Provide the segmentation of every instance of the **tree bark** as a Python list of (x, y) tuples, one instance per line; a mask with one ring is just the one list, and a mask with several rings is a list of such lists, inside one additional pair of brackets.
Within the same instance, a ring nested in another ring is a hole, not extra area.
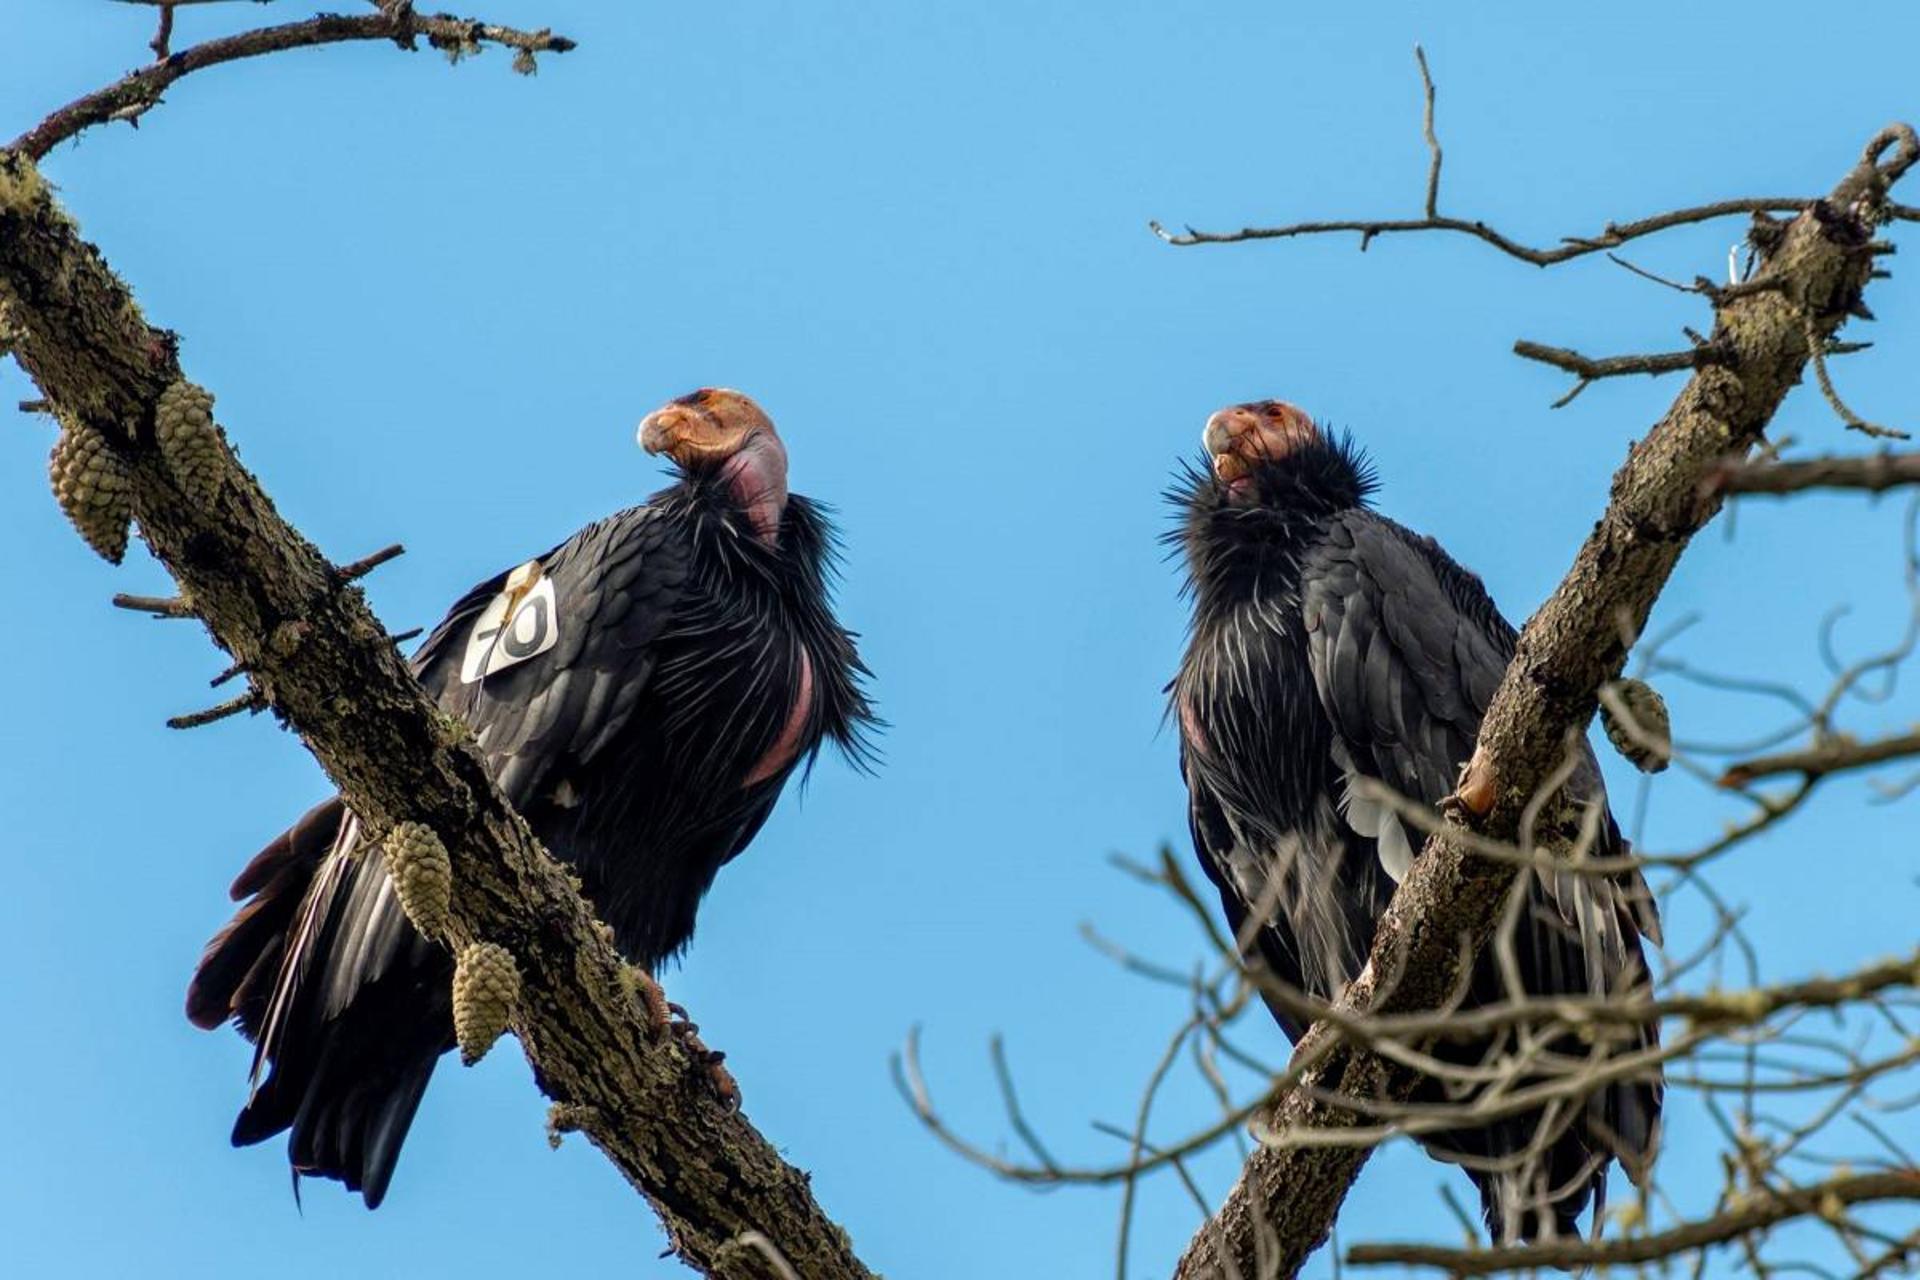
[[(1608, 504), (1561, 585), (1525, 626), (1516, 653), (1490, 706), (1449, 820), (1484, 837), (1511, 842), (1519, 833), (1523, 811), (1592, 718), (1600, 686), (1620, 674), (1627, 652), (1690, 538), (1717, 512), (1723, 499), (1701, 481), (1731, 459), (1746, 456), (1809, 361), (1813, 343), (1824, 343), (1856, 307), (1873, 265), (1869, 246), (1890, 186), (1920, 154), (1911, 128), (1885, 129), (1829, 196), (1786, 224), (1757, 221), (1753, 238), (1763, 260), (1753, 280), (1719, 294), (1712, 342), (1728, 360), (1697, 368), (1664, 417), (1632, 449), (1613, 481)], [(1195, 1236), (1176, 1268), (1178, 1280), (1292, 1276), (1329, 1235), (1339, 1208), (1371, 1151), (1361, 1146), (1288, 1146), (1289, 1131), (1351, 1129), (1362, 1119), (1328, 1099), (1339, 1096), (1405, 1101), (1419, 1077), (1347, 1041), (1324, 1022), (1312, 1028), (1295, 1051), (1318, 1058), (1302, 1080), (1275, 1104), (1266, 1127), (1272, 1135), (1252, 1154), (1223, 1207)], [(1368, 965), (1337, 1006), (1352, 1017), (1438, 1008), (1458, 989), (1464, 970), (1488, 940), (1516, 870), (1469, 853), (1458, 842), (1434, 835), (1396, 893), (1378, 929)]]
[(97, 430), (130, 468), (140, 536), (178, 582), (183, 597), (280, 718), (297, 731), (355, 811), (375, 833), (406, 819), (431, 826), (450, 851), (454, 881), (450, 943), (485, 941), (505, 946), (517, 962), (524, 990), (513, 1023), (542, 1091), (555, 1101), (553, 1128), (584, 1132), (654, 1206), (677, 1255), (703, 1273), (726, 1277), (868, 1277), (847, 1236), (813, 1200), (807, 1174), (787, 1164), (745, 1118), (714, 1094), (703, 1061), (645, 1017), (607, 931), (493, 784), (460, 727), (426, 696), (357, 588), (279, 515), (256, 479), (228, 455), (215, 501), (189, 502), (155, 438), (155, 402), (180, 376), (175, 335), (148, 325), (128, 290), (57, 205), (32, 162), (18, 151), (0, 151), (0, 335), (66, 427)]

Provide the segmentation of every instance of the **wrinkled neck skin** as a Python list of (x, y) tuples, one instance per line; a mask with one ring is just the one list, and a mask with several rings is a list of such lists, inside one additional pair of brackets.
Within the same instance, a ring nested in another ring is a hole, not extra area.
[(752, 435), (744, 445), (722, 465), (719, 474), (721, 483), (749, 520), (759, 541), (770, 548), (778, 546), (781, 523), (788, 503), (787, 456), (783, 443), (775, 435), (762, 431)]

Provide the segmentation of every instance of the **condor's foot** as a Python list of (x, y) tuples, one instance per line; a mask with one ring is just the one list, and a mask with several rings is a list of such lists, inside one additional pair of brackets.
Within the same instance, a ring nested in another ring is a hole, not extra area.
[(710, 1050), (699, 1037), (697, 1024), (690, 1021), (686, 1008), (670, 1001), (666, 1006), (676, 1020), (671, 1025), (671, 1031), (687, 1047), (695, 1062), (699, 1065), (715, 1095), (731, 1110), (739, 1109), (742, 1097), (737, 1081), (724, 1065), (725, 1052)]

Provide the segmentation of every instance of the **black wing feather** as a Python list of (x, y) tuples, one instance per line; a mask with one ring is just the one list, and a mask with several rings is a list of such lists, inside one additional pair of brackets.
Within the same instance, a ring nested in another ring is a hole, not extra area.
[[(358, 825), (347, 817), (279, 954), (302, 957), (279, 973), (273, 996), (243, 1029), (258, 1035), (257, 1069), (273, 1064), (235, 1125), (235, 1141), (248, 1143), (293, 1126), (291, 1154), (296, 1167), (341, 1175), (377, 1206), (434, 1063), (451, 1042), (448, 959), (415, 931), (396, 901), (378, 848), (363, 849)], [(471, 684), (460, 683), (460, 664), (473, 625), (506, 584), (509, 570), (480, 583), (457, 602), (414, 656), (415, 673), (443, 707), (468, 723), (494, 777), (517, 808), (539, 803), (569, 769), (584, 765), (618, 735), (638, 703), (653, 668), (652, 646), (678, 599), (687, 575), (687, 550), (668, 523), (643, 506), (592, 524), (538, 559), (554, 586), (559, 637), (554, 648)], [(283, 1075), (282, 1063), (298, 1064), (298, 1078)]]

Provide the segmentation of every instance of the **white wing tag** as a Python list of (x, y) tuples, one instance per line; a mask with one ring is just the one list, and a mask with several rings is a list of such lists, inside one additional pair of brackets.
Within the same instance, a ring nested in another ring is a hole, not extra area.
[(505, 589), (491, 601), (476, 622), (470, 634), (460, 674), (463, 685), (472, 683), (545, 652), (557, 644), (559, 632), (556, 597), (552, 579), (545, 577), (538, 561), (531, 561), (510, 573)]

